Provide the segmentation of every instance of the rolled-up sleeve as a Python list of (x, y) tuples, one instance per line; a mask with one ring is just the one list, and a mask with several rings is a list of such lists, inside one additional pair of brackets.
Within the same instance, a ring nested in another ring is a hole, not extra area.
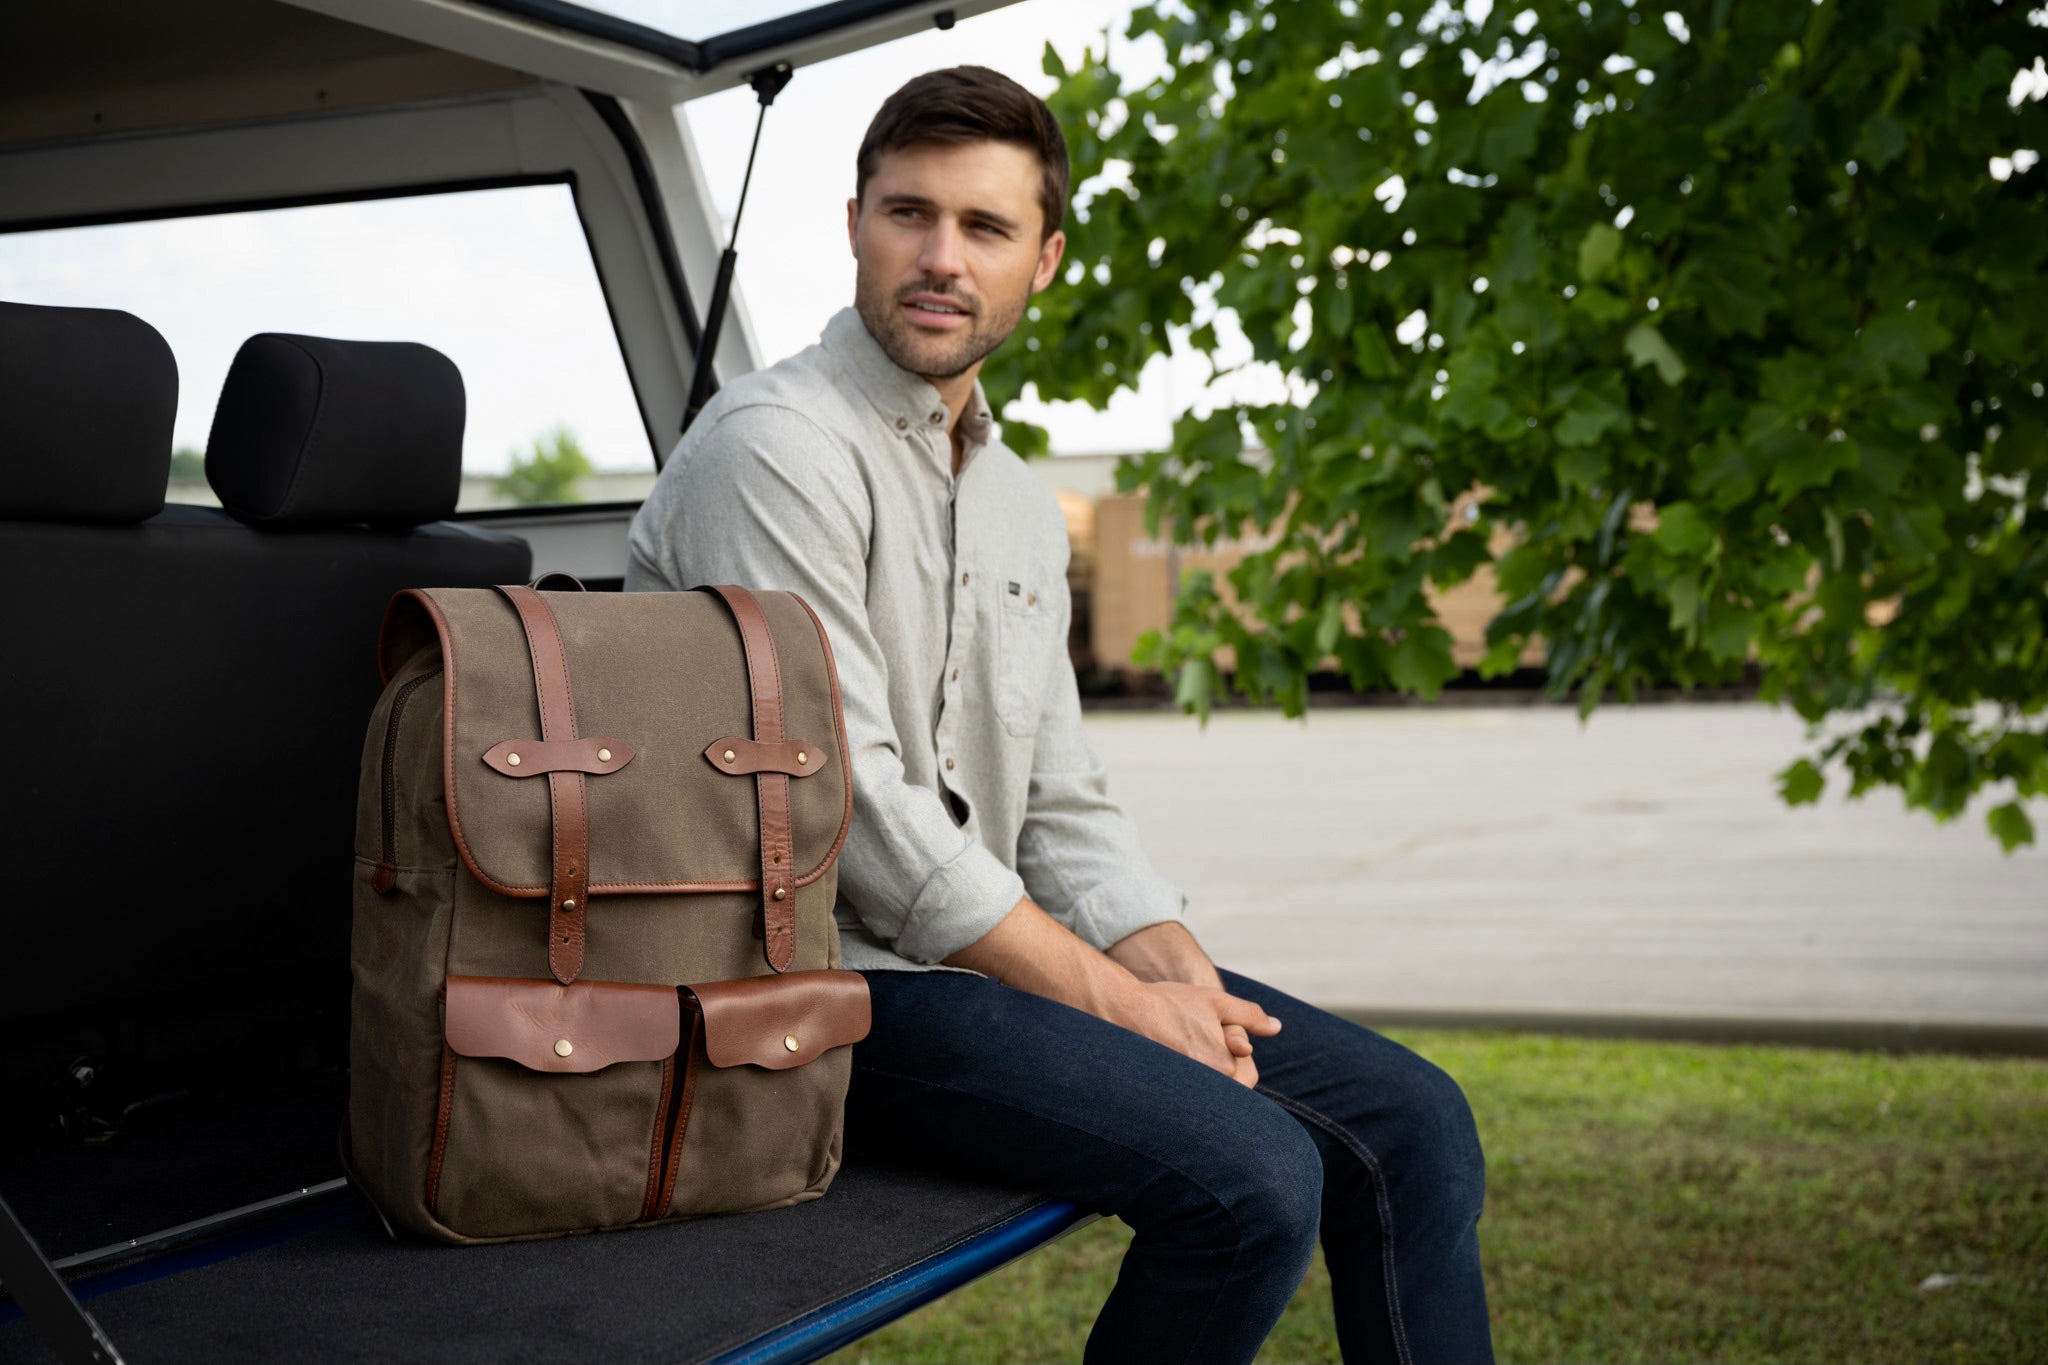
[[(1134, 823), (1107, 792), (1107, 767), (1084, 733), (1075, 672), (1063, 652), (1050, 665), (1034, 748), (1026, 812), (1018, 843), (1018, 867), (1031, 898), (1090, 945), (1102, 950), (1143, 927), (1182, 919), (1186, 902), (1182, 891), (1155, 870), (1140, 845)], [(1059, 639), (1065, 640), (1071, 605), (1062, 588)]]
[(906, 780), (901, 743), (890, 714), (888, 664), (868, 622), (868, 546), (874, 520), (869, 491), (847, 450), (817, 425), (791, 408), (758, 404), (730, 410), (678, 457), (687, 463), (663, 475), (675, 485), (661, 505), (662, 521), (645, 528), (669, 562), (656, 563), (636, 546), (629, 586), (689, 587), (720, 582), (797, 592), (816, 610), (830, 637), (839, 675), (856, 808), (838, 866), (840, 896), (871, 932), (913, 962), (936, 963), (987, 934), (1024, 896), (1024, 880), (954, 823), (936, 792)]

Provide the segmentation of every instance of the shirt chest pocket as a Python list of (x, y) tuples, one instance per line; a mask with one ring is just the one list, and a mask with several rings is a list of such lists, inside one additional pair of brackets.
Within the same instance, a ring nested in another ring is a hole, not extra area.
[(1059, 630), (1061, 616), (1057, 591), (1030, 581), (998, 578), (995, 585), (998, 599), (995, 697), (997, 713), (1007, 733), (1019, 738), (1036, 734), (1057, 652), (1064, 647)]

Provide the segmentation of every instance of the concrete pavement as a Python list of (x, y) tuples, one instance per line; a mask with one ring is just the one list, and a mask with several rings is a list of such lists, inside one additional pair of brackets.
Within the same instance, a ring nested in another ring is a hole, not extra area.
[[(1374, 1019), (1636, 1020), (1634, 1031), (1700, 1032), (1714, 1023), (1790, 1025), (1792, 1036), (1899, 1043), (1924, 1030), (1959, 1037), (2010, 1034), (2048, 1046), (2048, 852), (2039, 846), (2005, 858), (1982, 826), (1980, 809), (1946, 827), (1904, 809), (1895, 792), (1789, 810), (1778, 801), (1771, 775), (1805, 750), (1797, 718), (1751, 702), (1603, 709), (1583, 730), (1572, 710), (1547, 706), (1320, 709), (1293, 723), (1270, 713), (1222, 713), (1207, 728), (1168, 712), (1090, 712), (1087, 728), (1109, 763), (1112, 793), (1133, 813), (1152, 858), (1191, 895), (1190, 923), (1218, 960), (1314, 1002)], [(2031, 811), (2048, 836), (2048, 801)]]

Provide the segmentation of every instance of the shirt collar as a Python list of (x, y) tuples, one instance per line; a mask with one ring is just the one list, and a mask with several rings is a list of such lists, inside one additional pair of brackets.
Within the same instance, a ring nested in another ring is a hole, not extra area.
[[(888, 428), (906, 436), (923, 428), (943, 434), (950, 415), (936, 388), (923, 378), (899, 367), (874, 339), (854, 307), (844, 308), (828, 322), (821, 336), (821, 346), (843, 369)], [(993, 417), (978, 379), (958, 424), (963, 446), (962, 470), (992, 437)]]

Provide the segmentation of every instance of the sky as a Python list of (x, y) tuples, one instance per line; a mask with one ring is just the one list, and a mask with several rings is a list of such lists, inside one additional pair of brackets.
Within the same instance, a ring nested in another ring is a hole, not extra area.
[[(567, 423), (600, 467), (649, 469), (652, 459), (566, 186), (543, 186), (0, 236), (0, 300), (126, 309), (158, 327), (178, 358), (181, 392), (174, 444), (203, 450), (218, 394), (237, 346), (257, 331), (427, 342), (454, 358), (468, 387), (465, 469), (496, 472), (558, 423)], [(739, 242), (738, 286), (764, 363), (809, 345), (832, 313), (852, 299), (853, 267), (844, 232), (844, 201), (852, 193), (854, 154), (867, 121), (886, 95), (917, 72), (963, 62), (992, 66), (1044, 94), (1041, 53), (1049, 40), (1070, 57), (1124, 23), (1129, 0), (1026, 0), (1003, 9), (800, 70), (770, 111)], [(1102, 417), (1070, 404), (1026, 414), (1050, 426), (1057, 451), (1131, 450), (1167, 439), (1173, 382), (1162, 366), (1144, 393)], [(696, 146), (719, 213), (731, 220), (756, 112), (751, 91), (743, 88), (684, 105), (679, 114)], [(663, 0), (620, 0), (609, 7), (630, 17), (660, 20)], [(698, 4), (713, 32), (728, 22), (719, 6)], [(762, 11), (733, 0), (722, 9), (753, 18)]]

